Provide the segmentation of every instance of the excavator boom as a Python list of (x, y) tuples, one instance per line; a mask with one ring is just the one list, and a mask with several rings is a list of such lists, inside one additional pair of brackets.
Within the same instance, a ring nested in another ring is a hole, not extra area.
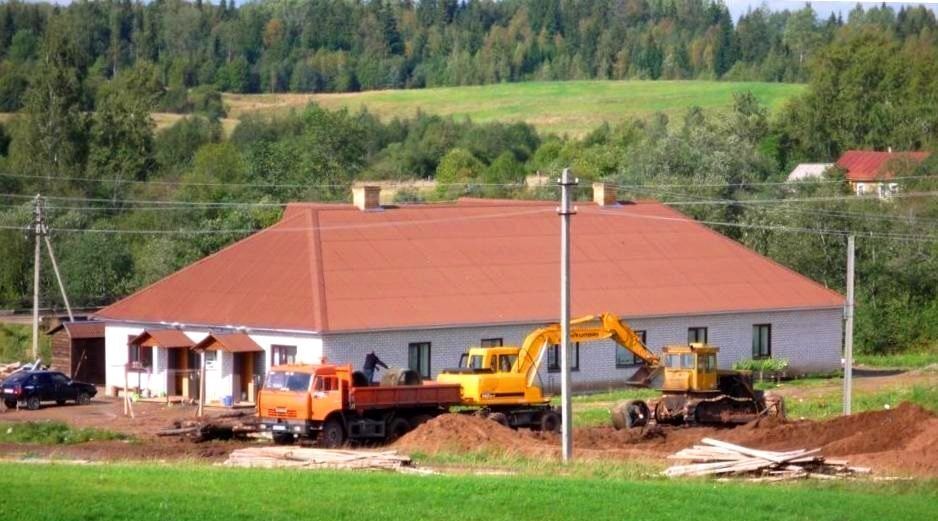
[[(659, 358), (646, 347), (634, 330), (610, 313), (604, 313), (597, 316), (590, 315), (571, 320), (570, 335), (571, 342), (586, 342), (612, 339), (622, 348), (627, 350), (643, 361), (644, 367), (638, 371), (652, 375), (660, 364)], [(524, 374), (530, 386), (548, 345), (560, 344), (560, 324), (552, 324), (533, 331), (526, 337), (519, 351), (517, 372)], [(634, 385), (648, 382), (639, 382), (634, 377), (629, 381)]]

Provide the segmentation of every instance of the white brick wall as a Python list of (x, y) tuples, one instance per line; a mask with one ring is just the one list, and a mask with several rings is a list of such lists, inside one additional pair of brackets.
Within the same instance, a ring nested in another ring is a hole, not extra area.
[[(124, 367), (127, 361), (127, 337), (139, 335), (148, 327), (152, 329), (164, 328), (167, 326), (153, 326), (118, 324), (106, 324), (105, 329), (106, 369), (106, 386), (124, 388)], [(320, 338), (307, 334), (284, 334), (250, 333), (251, 338), (265, 350), (265, 371), (271, 362), (271, 345), (291, 345), (297, 347), (297, 361), (301, 363), (318, 363), (322, 355), (322, 342)], [(223, 396), (234, 395), (233, 354), (219, 351), (214, 369), (206, 369), (206, 397), (209, 402), (221, 400)], [(129, 385), (133, 387), (138, 386), (145, 390), (149, 389), (151, 396), (158, 396), (166, 392), (168, 377), (167, 372), (168, 356), (165, 349), (154, 348), (153, 369), (151, 374), (130, 374)], [(187, 329), (183, 332), (195, 343), (204, 339), (209, 333), (209, 329)]]
[[(795, 372), (814, 372), (834, 370), (840, 366), (842, 338), (842, 311), (838, 309), (751, 313), (684, 317), (652, 318), (626, 320), (634, 330), (646, 330), (648, 346), (657, 352), (666, 344), (686, 344), (688, 327), (708, 327), (708, 342), (720, 347), (719, 364), (721, 368), (730, 368), (734, 361), (751, 358), (753, 324), (772, 324), (772, 355), (776, 358), (788, 358)], [(456, 366), (460, 356), (468, 346), (478, 346), (482, 338), (502, 337), (506, 345), (520, 345), (526, 335), (539, 324), (526, 325), (396, 331), (326, 335), (322, 338), (323, 351), (330, 361), (337, 363), (349, 363), (360, 369), (366, 354), (372, 350), (390, 366), (407, 367), (407, 347), (410, 342), (431, 342), (431, 369), (434, 376), (442, 369)], [(602, 387), (620, 384), (634, 372), (635, 368), (617, 368), (615, 364), (615, 343), (610, 340), (582, 344), (580, 348), (580, 369), (571, 375), (575, 387)], [(540, 372), (541, 380), (548, 389), (559, 388), (559, 374), (546, 371), (547, 359), (545, 355)]]
[[(836, 370), (840, 365), (842, 338), (842, 311), (838, 309), (750, 313), (683, 317), (651, 318), (627, 320), (633, 329), (646, 331), (648, 346), (658, 352), (664, 345), (687, 343), (687, 327), (708, 327), (708, 342), (721, 348), (719, 362), (721, 368), (729, 368), (735, 360), (751, 358), (752, 326), (756, 324), (772, 324), (772, 357), (790, 359), (794, 372), (815, 372)], [(530, 331), (542, 324), (453, 328), (338, 334), (326, 335), (253, 333), (249, 334), (266, 352), (265, 370), (269, 367), (271, 346), (277, 344), (297, 346), (297, 362), (318, 363), (324, 354), (331, 363), (349, 363), (360, 369), (366, 354), (373, 350), (391, 367), (406, 367), (408, 363), (408, 344), (412, 342), (431, 342), (431, 369), (434, 377), (442, 369), (456, 366), (462, 353), (470, 346), (478, 346), (482, 338), (503, 338), (505, 345), (519, 345)], [(584, 343), (580, 348), (580, 370), (572, 374), (573, 386), (581, 388), (619, 385), (634, 373), (635, 367), (617, 368), (615, 364), (616, 345), (611, 341)], [(123, 387), (123, 368), (127, 355), (127, 336), (142, 333), (144, 326), (107, 324), (105, 336), (107, 359), (107, 386)], [(216, 369), (206, 374), (206, 396), (212, 402), (233, 393), (233, 361), (231, 353), (220, 353)], [(154, 358), (154, 374), (141, 376), (140, 385), (156, 395), (166, 390), (166, 350), (157, 349)], [(540, 371), (541, 381), (547, 389), (559, 388), (559, 374), (548, 372), (546, 355)], [(209, 332), (205, 329), (184, 331), (195, 343)]]

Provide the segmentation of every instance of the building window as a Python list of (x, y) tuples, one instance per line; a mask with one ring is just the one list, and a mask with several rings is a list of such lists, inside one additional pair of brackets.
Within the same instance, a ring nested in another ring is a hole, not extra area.
[(753, 326), (752, 349), (752, 355), (753, 359), (768, 358), (772, 357), (771, 350), (771, 324), (758, 324)]
[[(617, 344), (614, 346), (615, 350), (615, 362), (617, 368), (624, 368), (643, 363), (641, 359), (627, 349)], [(646, 336), (646, 330), (635, 330), (636, 335), (638, 336), (642, 344), (647, 346)]]
[(708, 327), (689, 327), (688, 330), (688, 343), (701, 343), (706, 344), (708, 341)]
[(481, 347), (503, 347), (503, 338), (482, 338), (481, 341)]
[(271, 345), (272, 359), (271, 365), (273, 366), (280, 365), (295, 364), (296, 360), (297, 346), (279, 345)]
[(205, 361), (205, 368), (208, 370), (215, 370), (217, 367), (217, 351), (212, 350), (212, 351), (204, 351)]
[(153, 360), (153, 350), (151, 347), (147, 347), (129, 344), (129, 341), (135, 338), (135, 334), (128, 337), (128, 365), (132, 367), (143, 368), (151, 368)]
[(417, 342), (408, 344), (408, 368), (419, 373), (422, 378), (429, 379), (431, 376), (431, 365), (430, 354), (431, 342)]
[[(548, 347), (548, 372), (560, 372), (561, 370), (560, 344), (553, 344)], [(579, 351), (580, 343), (575, 341), (572, 345), (572, 355), (570, 361), (570, 371), (579, 371)]]

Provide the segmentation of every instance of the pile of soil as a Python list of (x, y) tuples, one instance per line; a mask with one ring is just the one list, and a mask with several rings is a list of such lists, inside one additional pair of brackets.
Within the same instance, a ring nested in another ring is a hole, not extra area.
[(418, 452), (430, 454), (445, 452), (455, 453), (468, 452), (479, 452), (535, 455), (552, 453), (556, 448), (551, 436), (527, 430), (514, 430), (487, 419), (467, 414), (443, 414), (424, 423), (395, 442), (392, 447), (397, 450), (410, 453)]
[[(766, 450), (822, 449), (821, 454), (827, 457), (847, 459), (851, 465), (872, 467), (879, 474), (897, 473), (938, 476), (938, 415), (915, 405), (905, 403), (894, 409), (869, 412), (823, 421), (786, 421), (775, 418), (764, 418), (736, 428), (657, 426), (641, 429), (617, 431), (611, 427), (577, 428), (574, 433), (575, 450), (584, 457), (609, 459), (663, 458), (708, 437)], [(513, 430), (482, 418), (463, 414), (447, 414), (428, 421), (396, 442), (393, 447), (405, 453), (480, 452), (537, 456), (555, 456), (559, 450), (560, 436), (524, 430)]]
[(801, 448), (821, 448), (824, 456), (848, 459), (852, 465), (860, 465), (890, 471), (932, 475), (938, 475), (938, 415), (911, 403), (904, 403), (894, 409), (868, 412), (819, 422), (807, 421), (785, 422), (770, 418), (756, 421), (728, 432), (719, 439), (743, 445), (774, 450), (789, 450)]

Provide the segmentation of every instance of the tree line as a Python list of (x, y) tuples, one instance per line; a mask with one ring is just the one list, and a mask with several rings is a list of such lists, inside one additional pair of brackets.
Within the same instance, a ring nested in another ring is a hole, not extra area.
[[(140, 68), (159, 88), (158, 106), (162, 111), (185, 112), (214, 101), (205, 98), (212, 90), (243, 93), (274, 92), (339, 92), (391, 88), (414, 88), (534, 80), (614, 79), (726, 79), (798, 82), (808, 78), (807, 64), (841, 27), (871, 26), (894, 37), (900, 45), (933, 39), (937, 26), (933, 12), (923, 7), (854, 9), (845, 20), (835, 14), (822, 21), (810, 6), (797, 11), (770, 11), (766, 6), (749, 11), (734, 23), (726, 6), (715, 0), (427, 0), (260, 0), (239, 6), (222, 0), (216, 5), (201, 1), (159, 0), (148, 2), (125, 0), (82, 1), (63, 6), (15, 1), (0, 4), (0, 111), (14, 111), (21, 107), (44, 41), (56, 38), (75, 66), (75, 86), (87, 109), (93, 108), (98, 88), (128, 69)], [(193, 100), (191, 88), (202, 87)]]

